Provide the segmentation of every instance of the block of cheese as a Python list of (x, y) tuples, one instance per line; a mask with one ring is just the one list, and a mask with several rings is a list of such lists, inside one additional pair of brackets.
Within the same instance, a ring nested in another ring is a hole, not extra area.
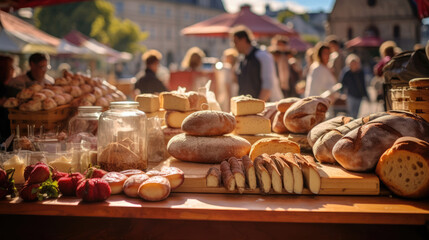
[(159, 110), (160, 106), (159, 98), (157, 95), (153, 94), (141, 94), (136, 96), (135, 101), (139, 103), (139, 109), (146, 113), (151, 113), (156, 112)]
[(247, 115), (245, 116), (236, 116), (236, 126), (233, 132), (235, 134), (247, 134), (251, 135), (258, 134), (266, 134), (271, 133), (271, 123), (269, 119), (259, 115)]
[(266, 153), (270, 155), (272, 154), (279, 153), (286, 153), (290, 152), (295, 153), (300, 153), (300, 148), (298, 144), (289, 140), (285, 138), (267, 138), (259, 140), (252, 145), (249, 157), (253, 160), (260, 155), (264, 153)]
[(261, 113), (265, 108), (265, 103), (263, 100), (257, 99), (247, 96), (241, 95), (243, 96), (238, 96), (231, 98), (231, 111), (235, 116), (248, 115)]
[(188, 111), (184, 112), (176, 111), (167, 111), (165, 115), (165, 117), (166, 125), (171, 128), (181, 128), (182, 123), (185, 118), (192, 113), (196, 111)]
[[(165, 118), (166, 112), (165, 110), (161, 109), (159, 111), (153, 112), (145, 112), (147, 118), (156, 117), (161, 118)], [(139, 108), (139, 110), (140, 110), (144, 111), (143, 110)]]
[(160, 97), (161, 107), (166, 110), (173, 110), (185, 112), (190, 110), (190, 103), (187, 96), (185, 94), (181, 94), (176, 92), (161, 92)]

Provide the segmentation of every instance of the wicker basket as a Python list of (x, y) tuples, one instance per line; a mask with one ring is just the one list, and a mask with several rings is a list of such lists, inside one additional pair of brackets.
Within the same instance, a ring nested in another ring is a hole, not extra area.
[(21, 134), (25, 135), (27, 131), (22, 131), (30, 125), (34, 125), (35, 129), (39, 129), (42, 125), (45, 131), (54, 130), (61, 130), (67, 127), (67, 124), (69, 119), (76, 110), (69, 104), (65, 104), (67, 105), (62, 105), (50, 110), (39, 111), (33, 112), (27, 111), (23, 111), (16, 109), (9, 109), (9, 118), (12, 132), (13, 130), (14, 132), (18, 124), (21, 130)]

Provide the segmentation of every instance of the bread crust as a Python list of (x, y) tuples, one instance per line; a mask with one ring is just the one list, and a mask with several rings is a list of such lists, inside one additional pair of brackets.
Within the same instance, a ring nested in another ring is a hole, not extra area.
[(278, 101), (276, 105), (276, 109), (280, 112), (285, 113), (289, 108), (291, 106), (296, 102), (300, 100), (300, 98), (294, 97), (290, 97), (288, 98), (282, 99)]
[(416, 78), (409, 81), (409, 85), (410, 87), (419, 88), (429, 88), (429, 78)]
[(276, 133), (287, 133), (288, 131), (285, 125), (284, 124), (283, 120), (284, 116), (284, 112), (282, 112), (278, 111), (275, 115), (272, 124), (272, 131)]
[(298, 153), (300, 152), (300, 148), (298, 144), (285, 138), (264, 138), (259, 140), (253, 144), (249, 155), (252, 160), (253, 160), (260, 155), (264, 153), (271, 154), (278, 153), (276, 152), (282, 153), (291, 152)]
[(339, 116), (323, 122), (315, 126), (309, 131), (307, 136), (308, 142), (311, 147), (313, 147), (314, 143), (322, 136), (334, 129), (348, 123), (354, 119), (350, 117)]
[(202, 111), (195, 112), (186, 117), (182, 123), (181, 129), (188, 134), (195, 136), (218, 136), (230, 133), (233, 131), (236, 125), (236, 121), (233, 115), (225, 112), (217, 111), (206, 110)]

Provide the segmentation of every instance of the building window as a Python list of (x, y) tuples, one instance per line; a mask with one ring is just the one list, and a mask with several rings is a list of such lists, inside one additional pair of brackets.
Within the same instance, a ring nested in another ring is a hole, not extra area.
[(116, 12), (120, 14), (123, 13), (124, 10), (124, 6), (123, 2), (116, 2), (115, 5)]
[(376, 0), (368, 0), (367, 2), (368, 6), (373, 7), (376, 5)]
[(172, 9), (168, 8), (166, 10), (166, 17), (169, 18), (171, 17), (171, 10)]
[(140, 4), (139, 9), (140, 14), (145, 14), (146, 12), (146, 6), (144, 4)]
[(393, 28), (393, 37), (396, 39), (400, 38), (400, 27), (399, 25), (395, 25)]
[(348, 40), (352, 39), (353, 37), (353, 30), (350, 26), (347, 30), (347, 34)]
[(149, 11), (151, 15), (155, 15), (155, 6), (150, 6)]

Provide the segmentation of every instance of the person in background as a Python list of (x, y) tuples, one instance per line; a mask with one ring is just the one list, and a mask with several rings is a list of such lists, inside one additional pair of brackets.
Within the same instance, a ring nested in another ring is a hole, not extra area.
[(157, 78), (156, 73), (159, 67), (161, 59), (162, 59), (162, 55), (159, 51), (155, 50), (149, 50), (143, 54), (142, 59), (146, 63), (146, 67), (144, 76), (139, 79), (135, 84), (136, 94), (145, 93), (159, 93), (167, 90), (161, 81)]
[(223, 52), (222, 61), (222, 68), (218, 71), (217, 86), (217, 99), (221, 107), (225, 111), (229, 111), (230, 107), (230, 98), (237, 95), (238, 88), (236, 78), (235, 80), (234, 68), (237, 60), (238, 54), (237, 50), (233, 48), (229, 48)]
[(373, 70), (374, 74), (374, 78), (371, 81), (371, 86), (376, 90), (377, 94), (377, 101), (384, 101), (384, 92), (383, 85), (384, 81), (383, 74), (383, 69), (386, 64), (395, 56), (395, 48), (397, 47), (395, 42), (393, 41), (384, 41), (379, 48), (380, 56), (381, 58), (379, 62), (374, 66)]
[(184, 71), (200, 71), (202, 66), (202, 61), (205, 56), (205, 54), (200, 48), (196, 47), (192, 47), (186, 52), (185, 56), (182, 61), (181, 66)]
[(54, 79), (50, 76), (46, 74), (47, 70), (51, 68), (49, 55), (42, 53), (35, 53), (30, 56), (29, 60), (30, 70), (25, 73), (14, 78), (7, 84), (10, 86), (19, 89), (23, 89), (29, 87), (34, 84), (37, 83), (43, 86), (46, 85), (50, 85), (54, 84)]
[(338, 82), (341, 76), (342, 71), (345, 65), (345, 58), (341, 50), (339, 41), (335, 35), (331, 35), (326, 38), (326, 41), (328, 44), (330, 51), (329, 61), (328, 66), (331, 70), (333, 72), (334, 76)]
[(330, 70), (327, 65), (330, 57), (330, 52), (329, 47), (326, 43), (319, 42), (314, 48), (315, 50), (314, 55), (314, 61), (311, 65), (306, 79), (306, 85), (304, 95), (304, 97), (314, 96), (318, 96), (327, 90), (331, 89), (337, 82), (333, 74)]
[(0, 69), (3, 71), (0, 71), (0, 144), (2, 143), (11, 135), (10, 122), (8, 118), (8, 110), (2, 106), (8, 98), (11, 97), (15, 97), (20, 90), (13, 87), (7, 85), (12, 79), (14, 75), (14, 63), (13, 59), (9, 56), (0, 55)]
[(276, 35), (271, 41), (271, 45), (268, 50), (272, 53), (275, 63), (277, 78), (279, 79), (280, 87), (285, 98), (286, 97), (294, 97), (298, 96), (295, 89), (296, 84), (299, 79), (299, 74), (289, 61), (294, 58), (289, 46), (288, 38), (280, 35)]
[(341, 80), (342, 86), (341, 92), (346, 93), (347, 97), (347, 108), (349, 115), (354, 118), (358, 118), (359, 109), (363, 98), (368, 98), (367, 90), (366, 89), (365, 78), (364, 73), (361, 67), (361, 62), (359, 57), (355, 54), (351, 54), (347, 56), (346, 61), (347, 70), (345, 72)]
[(275, 70), (273, 57), (268, 52), (261, 50), (252, 44), (253, 38), (252, 32), (244, 26), (237, 26), (231, 30), (230, 36), (234, 46), (241, 55), (239, 57), (239, 65), (236, 71), (239, 89), (238, 94), (241, 95), (250, 95), (255, 98), (258, 98), (265, 101), (277, 101), (283, 98), (278, 81), (275, 75)]

